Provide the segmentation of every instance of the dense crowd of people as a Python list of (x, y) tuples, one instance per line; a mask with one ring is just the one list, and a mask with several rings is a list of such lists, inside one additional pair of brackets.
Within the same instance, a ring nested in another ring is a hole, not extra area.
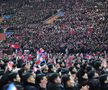
[[(108, 5), (108, 0), (0, 0), (0, 33), (5, 33), (10, 31), (13, 33), (9, 36), (6, 36), (6, 40), (0, 41), (0, 90), (57, 90), (108, 90), (108, 51), (107, 53), (108, 47), (108, 9), (107, 11)], [(42, 47), (45, 51), (45, 63), (41, 63), (38, 65), (36, 65), (37, 54), (35, 53)], [(57, 17), (54, 21), (50, 23), (46, 23), (47, 21), (56, 16), (61, 11), (63, 15)], [(3, 16), (6, 19), (2, 19)], [(16, 89), (11, 89), (14, 87)]]
[[(85, 2), (81, 1), (73, 0), (67, 0), (69, 1), (63, 0), (48, 0), (44, 1), (36, 2), (36, 0), (25, 0), (19, 1), (21, 0), (16, 0), (16, 2), (10, 3), (13, 1), (11, 0), (8, 2), (1, 3), (0, 9), (1, 15), (12, 15), (12, 17), (8, 20), (4, 20), (1, 24), (1, 28), (5, 29), (9, 27), (13, 27), (14, 29), (15, 34), (9, 38), (11, 40), (4, 42), (6, 43), (10, 42), (14, 43), (18, 43), (24, 47), (27, 48), (33, 47), (34, 48), (38, 48), (42, 47), (48, 51), (59, 52), (61, 47), (62, 48), (68, 48), (68, 49), (76, 52), (79, 51), (98, 51), (96, 50), (102, 51), (107, 50), (107, 44), (108, 46), (107, 37), (108, 32), (107, 28), (108, 24), (107, 23), (107, 1), (105, 2), (92, 1), (90, 2), (85, 0)], [(64, 16), (58, 19), (53, 23), (49, 25), (50, 24), (47, 25), (43, 22), (53, 15), (59, 11), (57, 10), (62, 10), (65, 14)]]
[[(40, 63), (38, 66), (36, 63), (36, 57), (27, 55), (28, 57), (27, 59), (26, 56), (23, 56), (26, 59), (22, 58), (22, 56), (23, 54), (14, 53), (11, 55), (9, 55), (5, 54), (0, 61), (0, 89), (3, 90), (46, 90), (107, 90), (108, 88), (108, 55), (106, 52), (100, 53), (102, 52), (99, 52), (95, 53), (89, 53), (88, 55), (80, 53), (74, 54), (64, 54), (62, 53), (50, 54), (47, 56), (46, 57), (46, 63)], [(13, 87), (15, 88), (17, 89), (13, 89)]]

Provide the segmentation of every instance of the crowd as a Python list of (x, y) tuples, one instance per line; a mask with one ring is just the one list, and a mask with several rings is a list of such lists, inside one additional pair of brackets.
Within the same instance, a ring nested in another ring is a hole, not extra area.
[[(71, 51), (76, 52), (82, 51), (80, 52), (93, 51), (102, 51), (106, 50), (107, 52), (107, 44), (108, 46), (107, 37), (108, 32), (107, 28), (108, 24), (107, 23), (107, 0), (106, 2), (102, 2), (96, 1), (91, 0), (91, 2), (85, 0), (85, 2), (81, 1), (74, 0), (70, 0), (66, 1), (67, 0), (62, 0), (56, 1), (58, 0), (52, 0), (54, 1), (47, 0), (36, 2), (36, 0), (16, 0), (16, 2), (10, 3), (13, 1), (11, 0), (8, 2), (1, 3), (1, 10), (0, 8), (1, 15), (12, 15), (12, 17), (8, 20), (4, 20), (1, 24), (1, 28), (5, 29), (9, 27), (13, 27), (15, 32), (14, 35), (9, 38), (11, 40), (4, 42), (6, 43), (10, 42), (14, 43), (18, 43), (24, 47), (28, 48), (32, 47), (34, 48), (38, 48), (42, 47), (48, 51), (55, 52), (61, 52), (61, 48), (67, 48)], [(54, 15), (59, 11), (57, 10), (61, 10), (65, 13), (63, 17), (58, 18), (55, 22), (51, 24), (46, 25), (48, 24), (42, 23), (50, 17)]]
[[(98, 53), (93, 53), (85, 54), (81, 53), (73, 54), (65, 54), (61, 53), (51, 54), (51, 53), (46, 56), (46, 63), (41, 63), (37, 65), (36, 62), (36, 57), (31, 55), (31, 58), (30, 55), (29, 57), (30, 53), (28, 53), (28, 57), (24, 56), (25, 58), (25, 59), (21, 56), (25, 54), (23, 54), (13, 53), (12, 55), (8, 55), (6, 54), (1, 58), (0, 63), (0, 90), (43, 90), (107, 90), (108, 88), (108, 55), (106, 52), (100, 53), (102, 52), (96, 52)], [(15, 88), (17, 89), (12, 89)], [(26, 58), (26, 62), (25, 60)]]
[[(12, 90), (11, 86), (19, 90), (76, 90), (108, 90), (108, 56), (107, 52), (108, 48), (108, 18), (108, 1), (106, 0), (8, 0), (0, 0), (0, 30), (4, 30), (3, 33), (10, 29), (14, 33), (8, 37), (5, 38), (7, 39), (0, 42), (0, 90)], [(39, 48), (43, 48), (46, 52), (45, 60), (46, 62), (39, 65), (36, 65), (35, 61), (37, 56), (36, 52)], [(47, 24), (46, 21), (52, 18), (50, 17), (56, 16), (59, 11), (62, 11), (64, 14), (56, 19), (53, 23)], [(1, 17), (6, 16), (6, 15), (10, 17), (2, 20)], [(11, 46), (13, 45), (18, 45), (17, 48)]]

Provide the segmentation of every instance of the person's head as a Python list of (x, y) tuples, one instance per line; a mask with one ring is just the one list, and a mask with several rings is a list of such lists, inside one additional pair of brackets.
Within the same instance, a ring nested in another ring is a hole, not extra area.
[(69, 70), (65, 68), (62, 68), (61, 71), (61, 75), (69, 74)]
[(98, 67), (101, 67), (101, 63), (98, 59), (96, 62), (95, 60), (93, 65), (96, 70), (100, 68)]
[(73, 78), (74, 80), (76, 77), (76, 73), (77, 71), (75, 67), (70, 67), (69, 70), (71, 74), (71, 75)]
[(24, 63), (22, 66), (23, 69), (27, 71), (30, 70), (30, 63), (26, 63), (28, 64)]
[(60, 64), (58, 63), (54, 66), (58, 69), (60, 68)]
[(101, 84), (102, 85), (103, 85), (107, 84), (108, 86), (108, 74), (104, 74), (102, 75), (101, 75), (99, 79)]
[(30, 72), (26, 72), (25, 74), (24, 72), (22, 79), (24, 83), (35, 83), (35, 79), (33, 74)]
[(89, 89), (92, 90), (100, 90), (101, 85), (100, 84), (99, 79), (92, 79), (94, 80), (90, 80), (88, 81)]
[(61, 83), (61, 79), (58, 73), (52, 73), (49, 77), (49, 82), (59, 84)]
[(48, 64), (49, 71), (48, 69), (49, 72), (54, 72), (54, 68), (53, 64)]
[(40, 87), (42, 87), (46, 88), (47, 83), (48, 81), (47, 82), (47, 77), (43, 74), (40, 74), (36, 75), (36, 83), (40, 85)]
[(49, 73), (48, 72), (48, 66), (46, 64), (44, 67), (43, 65), (42, 72), (45, 74)]
[(73, 84), (74, 82), (72, 78), (70, 78), (72, 77), (68, 75), (64, 75), (62, 78), (62, 82), (65, 87), (71, 87), (75, 84)]
[(96, 72), (92, 70), (88, 72), (88, 79), (98, 78), (99, 76), (97, 72), (96, 74)]
[(9, 81), (17, 82), (21, 82), (19, 81), (21, 80), (19, 74), (15, 72), (11, 72), (9, 75)]

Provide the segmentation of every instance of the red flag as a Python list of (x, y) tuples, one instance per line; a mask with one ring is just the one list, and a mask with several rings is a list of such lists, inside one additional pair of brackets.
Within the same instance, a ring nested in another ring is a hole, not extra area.
[(13, 44), (9, 47), (17, 49), (21, 47), (17, 44)]

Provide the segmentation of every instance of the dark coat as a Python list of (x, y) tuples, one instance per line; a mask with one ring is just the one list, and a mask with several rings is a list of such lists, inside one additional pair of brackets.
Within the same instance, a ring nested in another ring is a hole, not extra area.
[(47, 90), (64, 90), (64, 88), (62, 84), (49, 83), (48, 82)]
[(24, 85), (24, 90), (40, 90), (34, 85), (36, 84), (31, 83), (27, 83), (25, 84)]
[(38, 89), (39, 90), (47, 90), (47, 88), (43, 88), (39, 86), (41, 85), (37, 84), (35, 85)]
[(69, 87), (65, 86), (65, 90), (80, 90), (77, 84), (72, 87)]
[(69, 87), (65, 88), (65, 90), (80, 90), (78, 88), (74, 87)]

